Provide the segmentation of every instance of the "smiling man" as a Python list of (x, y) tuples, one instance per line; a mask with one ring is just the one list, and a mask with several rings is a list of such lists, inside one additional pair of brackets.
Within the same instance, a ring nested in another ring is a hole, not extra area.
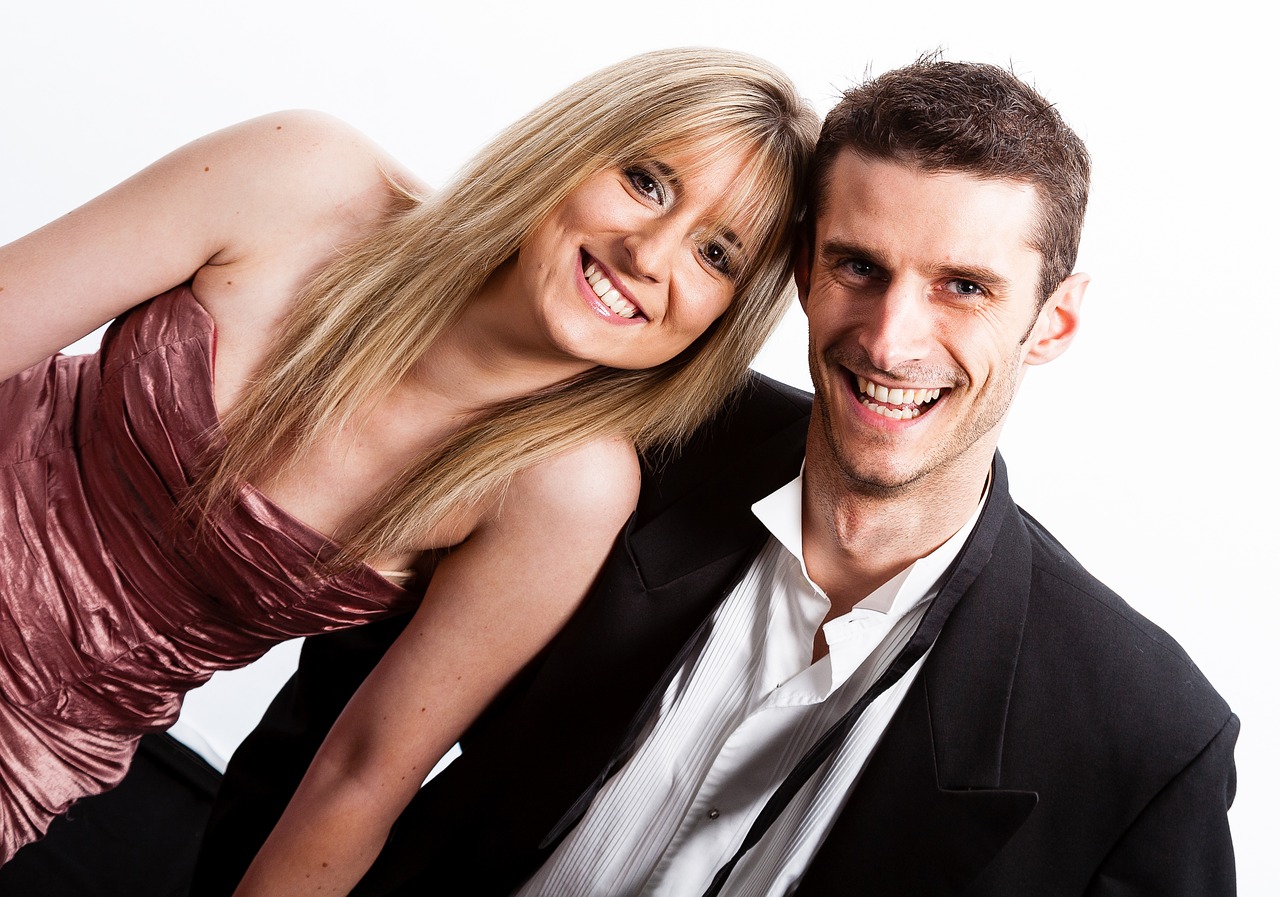
[[(673, 462), (646, 478), (637, 510), (583, 608), (464, 741), (462, 758), (423, 788), (357, 894), (441, 893), (547, 895), (1056, 895), (1183, 897), (1235, 894), (1234, 865), (1227, 815), (1235, 787), (1232, 753), (1239, 722), (1177, 644), (1085, 571), (1050, 534), (1014, 504), (996, 442), (1024, 373), (1059, 356), (1074, 338), (1088, 278), (1072, 272), (1088, 192), (1089, 156), (1054, 108), (1022, 81), (995, 67), (924, 60), (851, 89), (827, 118), (819, 145), (795, 276), (809, 324), (814, 400), (759, 378)], [(382, 648), (369, 631), (312, 640), (297, 678), (232, 764), (205, 854), (205, 885), (243, 863), (271, 816), (254, 805), (279, 805), (326, 723)]]
[[(1012, 179), (1032, 162), (1011, 163), (993, 150), (979, 165), (961, 169), (953, 157), (963, 147), (936, 134), (937, 147), (902, 149), (899, 134), (891, 149), (847, 143), (824, 147), (825, 170), (813, 227), (796, 272), (801, 300), (809, 319), (811, 368), (816, 394), (804, 485), (804, 556), (809, 575), (833, 601), (833, 615), (845, 612), (926, 552), (948, 541), (974, 511), (987, 483), (999, 433), (1025, 371), (1064, 352), (1075, 332), (1088, 277), (1061, 269), (1042, 279), (1043, 255), (1036, 236), (1046, 230), (1073, 244), (1055, 254), (1072, 258), (1084, 210), (1088, 168), (1084, 147), (1046, 109), (1044, 125), (1062, 129), (1050, 145), (1058, 159), (1036, 159), (1048, 175), (1042, 183)], [(957, 81), (949, 90), (983, 89)], [(1010, 114), (1035, 114), (1016, 106)]]

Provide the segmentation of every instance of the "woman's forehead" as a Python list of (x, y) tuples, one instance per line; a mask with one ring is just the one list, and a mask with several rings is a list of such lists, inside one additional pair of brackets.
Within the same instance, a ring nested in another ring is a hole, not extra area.
[(705, 208), (705, 217), (720, 229), (731, 232), (746, 247), (756, 246), (771, 229), (786, 200), (783, 169), (758, 144), (732, 135), (714, 135), (671, 144), (654, 152), (652, 161), (674, 182), (676, 189), (695, 196)]

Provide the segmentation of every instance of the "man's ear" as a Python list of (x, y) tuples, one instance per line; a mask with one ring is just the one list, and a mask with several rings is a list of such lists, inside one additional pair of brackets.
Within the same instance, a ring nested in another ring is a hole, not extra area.
[(1089, 275), (1077, 272), (1066, 278), (1046, 301), (1038, 315), (1036, 323), (1025, 344), (1024, 363), (1034, 365), (1043, 364), (1056, 358), (1065, 351), (1078, 331), (1083, 298), (1090, 280)]
[(807, 301), (810, 283), (812, 258), (812, 250), (809, 241), (802, 236), (798, 241), (794, 255), (793, 268), (793, 274), (801, 307), (807, 312)]

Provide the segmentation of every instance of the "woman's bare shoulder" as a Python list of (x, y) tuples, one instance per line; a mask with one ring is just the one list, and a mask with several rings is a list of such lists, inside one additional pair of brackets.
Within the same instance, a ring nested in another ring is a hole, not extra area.
[[(297, 110), (269, 114), (216, 131), (178, 148), (100, 196), (0, 250), (0, 359), (0, 375), (19, 370), (81, 337), (122, 312), (178, 284), (197, 280), (199, 299), (233, 317), (238, 309), (272, 309), (289, 301), (309, 274), (388, 213), (403, 194), (389, 186), (389, 177), (414, 190), (417, 181), (379, 147), (353, 127), (322, 113)], [(8, 334), (22, 332), (21, 344), (10, 344)], [(217, 278), (204, 276), (219, 267)]]
[(330, 199), (345, 192), (387, 183), (387, 174), (418, 187), (416, 179), (383, 148), (354, 126), (328, 113), (309, 109), (293, 109), (274, 112), (233, 125), (206, 138), (216, 151), (255, 162), (260, 166), (260, 173), (271, 173), (279, 179), (272, 182), (285, 189), (322, 180), (330, 185)]
[[(264, 230), (281, 240), (296, 241), (300, 225), (305, 242), (310, 229), (350, 229), (357, 232), (387, 214), (401, 192), (426, 192), (418, 180), (387, 152), (354, 127), (330, 115), (312, 110), (288, 110), (261, 116), (220, 131), (195, 144), (189, 168), (206, 178), (212, 194), (223, 198), (223, 211), (236, 220), (227, 223), (231, 243), (211, 262), (219, 263), (235, 252), (253, 252)], [(237, 228), (253, 239), (236, 246)]]
[(400, 163), (360, 131), (333, 116), (310, 110), (289, 110), (261, 116), (217, 132), (184, 152), (186, 169), (205, 179), (211, 213), (221, 236), (217, 249), (193, 275), (194, 294), (214, 318), (220, 334), (220, 357), (233, 384), (255, 369), (277, 327), (311, 277), (348, 247), (374, 230), (394, 210), (425, 189)]
[(592, 440), (525, 469), (516, 475), (502, 505), (502, 516), (529, 514), (542, 519), (544, 525), (573, 529), (582, 526), (612, 526), (615, 531), (634, 509), (640, 486), (640, 466), (633, 443), (621, 436)]

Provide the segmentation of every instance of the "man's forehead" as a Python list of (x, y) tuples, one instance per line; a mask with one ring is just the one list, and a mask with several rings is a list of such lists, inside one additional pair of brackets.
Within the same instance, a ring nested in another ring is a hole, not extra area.
[(891, 189), (904, 186), (921, 187), (935, 197), (953, 199), (966, 193), (981, 192), (1004, 195), (1009, 203), (1019, 205), (1039, 202), (1039, 188), (1029, 179), (991, 176), (965, 169), (927, 167), (910, 160), (869, 156), (847, 147), (835, 157), (824, 181), (823, 199), (830, 201), (843, 192), (864, 191), (873, 188)]
[(882, 241), (913, 241), (940, 251), (949, 243), (962, 247), (1016, 251), (1022, 249), (1038, 254), (1034, 237), (1041, 210), (1038, 189), (1029, 182), (1005, 178), (990, 178), (956, 170), (929, 170), (908, 162), (867, 157), (848, 149), (833, 162), (815, 224), (819, 242), (828, 239), (855, 244)]

